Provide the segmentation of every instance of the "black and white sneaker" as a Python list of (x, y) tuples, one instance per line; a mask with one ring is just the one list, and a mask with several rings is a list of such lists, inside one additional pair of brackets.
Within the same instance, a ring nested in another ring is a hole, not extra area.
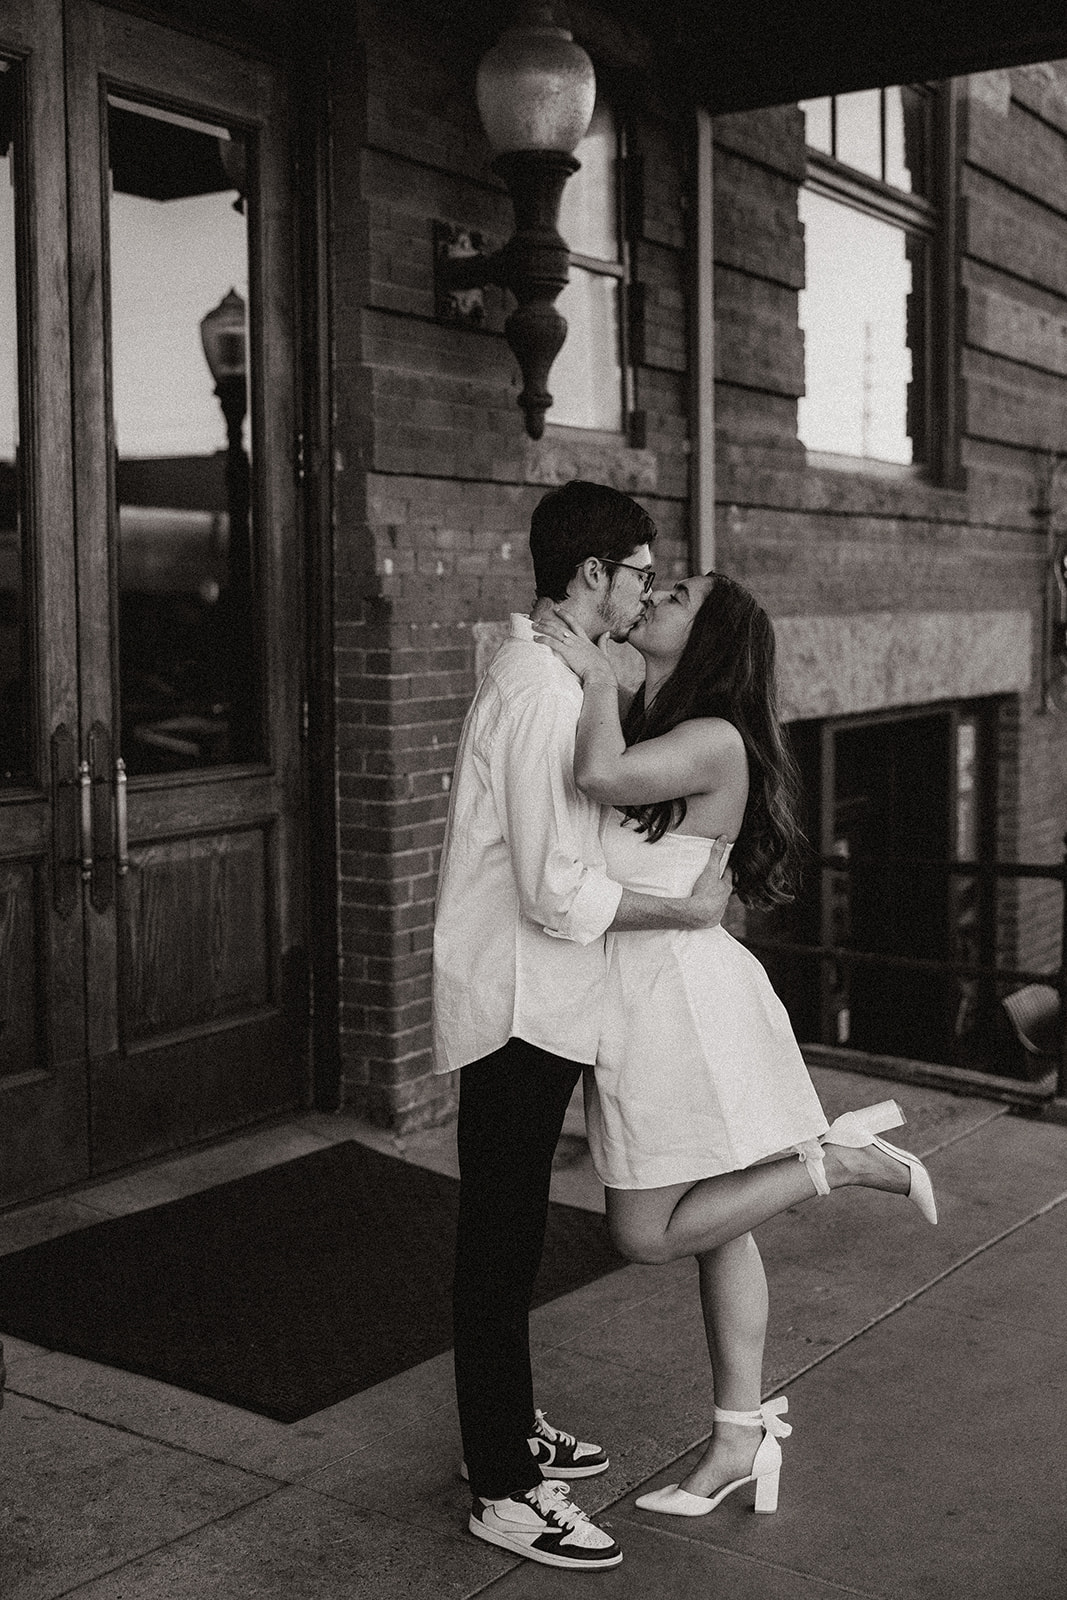
[(560, 1481), (546, 1480), (520, 1497), (487, 1502), (475, 1498), (469, 1520), (469, 1530), (479, 1538), (537, 1562), (556, 1567), (587, 1570), (612, 1567), (622, 1562), (622, 1552), (615, 1540), (568, 1500), (569, 1488)]
[(608, 1469), (610, 1462), (604, 1450), (596, 1444), (579, 1440), (572, 1435), (550, 1424), (541, 1410), (535, 1412), (535, 1429), (528, 1442), (545, 1478), (570, 1480), (598, 1475)]
[[(528, 1440), (529, 1446), (545, 1478), (568, 1480), (594, 1476), (606, 1471), (610, 1464), (607, 1454), (598, 1444), (579, 1440), (573, 1435), (551, 1425), (541, 1410), (535, 1410), (535, 1430)], [(460, 1466), (460, 1475), (464, 1480), (468, 1480), (468, 1469), (464, 1461)]]

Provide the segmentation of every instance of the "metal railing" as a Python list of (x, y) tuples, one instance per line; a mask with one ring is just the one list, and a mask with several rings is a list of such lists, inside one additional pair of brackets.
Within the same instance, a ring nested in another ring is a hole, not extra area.
[[(854, 857), (832, 854), (816, 857), (825, 884), (827, 874), (852, 875), (857, 869), (888, 871), (895, 869), (923, 870), (951, 877), (977, 880), (982, 905), (995, 903), (996, 886), (1000, 880), (1045, 880), (1061, 885), (1060, 965), (1052, 971), (1038, 971), (996, 963), (980, 963), (870, 951), (830, 942), (810, 943), (757, 935), (742, 940), (753, 951), (818, 959), (824, 990), (828, 980), (828, 967), (876, 967), (884, 970), (948, 976), (969, 981), (983, 981), (997, 986), (1039, 984), (1055, 989), (1059, 998), (1057, 1096), (1067, 1097), (1067, 839), (1065, 835), (1063, 860), (1057, 865), (992, 861), (955, 861), (916, 857)], [(995, 935), (994, 927), (983, 929), (987, 936)]]

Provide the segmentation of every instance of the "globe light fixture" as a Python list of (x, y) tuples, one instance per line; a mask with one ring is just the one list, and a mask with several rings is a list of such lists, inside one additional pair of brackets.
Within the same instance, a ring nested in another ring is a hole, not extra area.
[(574, 42), (569, 30), (556, 24), (551, 4), (526, 5), (521, 16), (484, 55), (477, 70), (476, 95), (479, 113), (489, 142), (498, 155), (518, 151), (554, 150), (570, 156), (586, 133), (594, 110), (596, 87), (592, 64), (586, 52)]
[(566, 337), (566, 323), (554, 303), (569, 278), (569, 251), (557, 228), (564, 183), (581, 165), (572, 155), (592, 119), (597, 91), (590, 57), (557, 20), (552, 4), (520, 5), (515, 21), (481, 59), (477, 74), (476, 99), (487, 138), (497, 154), (492, 166), (508, 187), (515, 218), (515, 234), (502, 249), (488, 256), (479, 252), (477, 237), (440, 224), (436, 226), (437, 314), (447, 320), (479, 321), (479, 305), (471, 293), (492, 282), (509, 290), (518, 303), (505, 322), (505, 336), (520, 365), (524, 384), (518, 399), (530, 437), (540, 439), (552, 398), (547, 387), (548, 372)]
[(235, 379), (245, 380), (247, 364), (245, 301), (232, 287), (218, 305), (206, 314), (200, 322), (200, 335), (206, 361), (216, 386)]

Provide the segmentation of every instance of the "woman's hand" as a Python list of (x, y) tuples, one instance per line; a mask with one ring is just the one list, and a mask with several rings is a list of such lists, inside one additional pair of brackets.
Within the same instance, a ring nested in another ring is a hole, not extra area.
[(535, 639), (553, 650), (578, 677), (584, 688), (593, 683), (602, 683), (617, 689), (618, 681), (611, 663), (604, 652), (595, 644), (578, 624), (571, 621), (561, 607), (554, 607), (551, 617), (534, 622)]

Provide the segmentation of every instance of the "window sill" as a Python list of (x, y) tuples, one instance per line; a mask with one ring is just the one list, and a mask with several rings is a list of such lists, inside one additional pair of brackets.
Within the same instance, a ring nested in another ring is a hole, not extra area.
[(941, 482), (919, 467), (889, 464), (886, 471), (870, 470), (871, 465), (866, 459), (792, 450), (757, 449), (721, 442), (717, 457), (717, 501), (727, 504), (757, 505), (774, 510), (818, 514), (907, 518), (927, 522), (967, 522), (972, 514), (964, 471), (955, 482)]
[(920, 464), (891, 462), (874, 458), (805, 449), (808, 467), (858, 475), (871, 476), (892, 481), (930, 483), (926, 467)]
[(808, 509), (826, 509), (840, 512), (884, 514), (888, 510), (900, 516), (952, 520), (965, 519), (968, 511), (966, 485), (963, 477), (954, 482), (939, 481), (927, 466), (884, 462), (864, 458), (808, 451), (803, 472), (806, 487), (803, 497)]

